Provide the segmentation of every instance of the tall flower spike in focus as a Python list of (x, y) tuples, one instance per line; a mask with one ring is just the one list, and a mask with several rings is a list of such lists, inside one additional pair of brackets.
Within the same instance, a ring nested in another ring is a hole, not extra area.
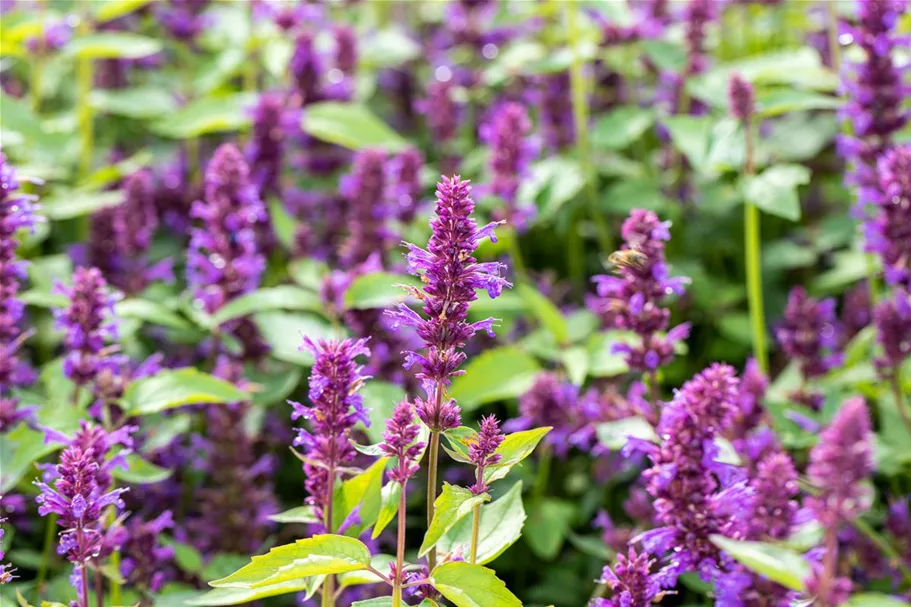
[(690, 323), (679, 325), (669, 330), (670, 310), (660, 305), (671, 294), (682, 295), (686, 279), (669, 277), (664, 251), (665, 244), (670, 238), (670, 222), (663, 222), (651, 211), (635, 208), (622, 226), (623, 249), (609, 258), (619, 276), (601, 275), (594, 277), (598, 297), (588, 297), (587, 306), (600, 316), (605, 328), (632, 330), (642, 339), (637, 346), (623, 344), (617, 346), (617, 350), (624, 353), (629, 367), (647, 374), (672, 361), (676, 343), (689, 335)]
[(872, 475), (874, 467), (871, 423), (866, 403), (862, 397), (854, 397), (846, 400), (830, 424), (820, 435), (818, 444), (810, 451), (810, 461), (807, 472), (811, 483), (818, 489), (818, 493), (807, 498), (806, 504), (825, 528), (836, 528), (840, 523), (853, 521), (869, 507), (869, 490), (861, 483)]
[(406, 352), (405, 366), (420, 365), (421, 371), (418, 375), (428, 396), (428, 402), (417, 398), (416, 407), (419, 416), (435, 433), (458, 426), (460, 422), (459, 408), (453, 399), (444, 399), (445, 388), (453, 377), (464, 372), (458, 369), (467, 356), (461, 351), (476, 331), (483, 330), (493, 337), (494, 318), (471, 323), (467, 320), (469, 304), (477, 298), (476, 290), (484, 289), (492, 299), (498, 297), (504, 287), (512, 286), (500, 275), (506, 265), (496, 262), (479, 263), (472, 255), (483, 238), (488, 237), (495, 241), (494, 230), (499, 221), (478, 228), (473, 217), (474, 203), (470, 196), (470, 183), (457, 176), (450, 178), (444, 177), (438, 185), (435, 216), (431, 221), (432, 234), (426, 250), (408, 243), (408, 271), (422, 278), (423, 288), (410, 288), (409, 292), (422, 302), (426, 319), (402, 302), (395, 311), (386, 311), (397, 323), (414, 327), (426, 346), (426, 353)]
[(71, 303), (65, 308), (55, 310), (56, 326), (65, 332), (63, 342), (66, 353), (63, 366), (64, 372), (77, 386), (84, 386), (93, 382), (101, 368), (106, 356), (104, 349), (106, 339), (117, 339), (117, 330), (113, 307), (117, 299), (109, 290), (100, 270), (93, 268), (78, 267), (74, 273), (72, 286), (57, 285), (56, 291), (66, 296)]
[(476, 483), (470, 488), (473, 494), (478, 495), (487, 492), (488, 487), (484, 479), (485, 469), (498, 463), (502, 456), (495, 453), (505, 438), (500, 430), (498, 421), (494, 415), (489, 415), (482, 418), (476, 442), (469, 445), (468, 452), (468, 458), (476, 468)]
[(403, 485), (416, 474), (420, 467), (417, 459), (425, 446), (422, 442), (415, 442), (420, 432), (420, 426), (415, 421), (415, 414), (413, 406), (406, 401), (402, 401), (396, 407), (392, 416), (386, 423), (386, 430), (383, 436), (384, 440), (380, 447), (385, 455), (392, 458), (397, 458), (395, 466), (388, 473), (389, 479)]
[(4, 433), (30, 414), (30, 410), (19, 406), (18, 399), (11, 394), (11, 387), (30, 384), (35, 378), (34, 373), (28, 364), (18, 356), (18, 351), (30, 333), (23, 328), (25, 304), (16, 297), (25, 276), (25, 262), (16, 259), (17, 240), (16, 235), (19, 229), (32, 229), (36, 222), (34, 201), (36, 197), (19, 192), (20, 182), (13, 166), (9, 164), (5, 155), (0, 151), (0, 433)]
[(299, 428), (293, 445), (303, 447), (308, 461), (304, 465), (306, 479), (305, 486), (310, 495), (308, 502), (314, 506), (326, 532), (331, 532), (331, 492), (340, 468), (350, 464), (354, 460), (356, 452), (351, 440), (351, 430), (359, 420), (369, 425), (369, 420), (358, 391), (367, 378), (361, 374), (361, 366), (354, 360), (359, 356), (370, 356), (365, 339), (336, 341), (330, 340), (315, 342), (305, 337), (303, 346), (315, 356), (315, 362), (311, 371), (308, 396), (311, 402), (310, 408), (294, 401), (289, 401), (293, 408), (292, 420), (305, 419), (310, 421), (310, 430)]

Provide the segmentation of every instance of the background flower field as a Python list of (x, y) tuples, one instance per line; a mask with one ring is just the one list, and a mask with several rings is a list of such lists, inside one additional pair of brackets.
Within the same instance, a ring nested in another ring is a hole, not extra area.
[(805, 606), (897, 607), (911, 600), (911, 19), (907, 0), (0, 0), (0, 606), (55, 607), (234, 605), (485, 607)]

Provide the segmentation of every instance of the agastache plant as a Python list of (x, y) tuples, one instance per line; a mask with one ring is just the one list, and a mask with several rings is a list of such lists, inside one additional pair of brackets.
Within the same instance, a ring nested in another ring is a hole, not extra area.
[[(494, 229), (500, 222), (493, 222), (479, 228), (472, 217), (474, 206), (469, 182), (456, 177), (444, 177), (438, 185), (435, 216), (430, 222), (432, 233), (426, 250), (408, 243), (408, 271), (422, 278), (423, 288), (408, 288), (408, 292), (422, 302), (426, 319), (405, 304), (399, 304), (396, 310), (387, 313), (399, 324), (414, 327), (427, 346), (425, 353), (409, 352), (405, 353), (405, 366), (420, 365), (419, 374), (427, 399), (415, 398), (418, 417), (430, 428), (428, 503), (428, 524), (432, 521), (436, 494), (437, 459), (441, 432), (460, 425), (460, 411), (457, 403), (446, 395), (446, 389), (452, 378), (464, 372), (458, 369), (468, 356), (461, 350), (478, 330), (483, 330), (493, 337), (494, 318), (471, 323), (466, 320), (470, 303), (476, 299), (478, 290), (484, 289), (492, 299), (499, 296), (503, 288), (511, 286), (500, 274), (505, 265), (497, 262), (479, 263), (472, 255), (483, 238), (487, 237), (495, 242)], [(435, 558), (432, 553), (430, 559), (431, 568)]]

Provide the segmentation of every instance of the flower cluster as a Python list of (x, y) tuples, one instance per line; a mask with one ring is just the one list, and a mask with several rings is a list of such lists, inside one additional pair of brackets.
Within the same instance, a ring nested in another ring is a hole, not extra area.
[[(6, 584), (12, 581), (16, 577), (12, 575), (16, 570), (9, 565), (2, 562), (5, 554), (1, 543), (0, 545), (0, 585)], [(2, 541), (5, 531), (1, 526), (0, 529), (0, 543)], [(7, 518), (0, 518), (0, 525), (6, 522)]]
[(630, 368), (644, 372), (653, 372), (659, 367), (667, 364), (673, 359), (675, 344), (688, 336), (690, 327), (688, 323), (681, 324), (668, 331), (671, 310), (660, 306), (663, 300), (671, 294), (682, 295), (685, 279), (669, 277), (664, 254), (664, 243), (670, 239), (670, 222), (661, 222), (653, 212), (636, 208), (623, 224), (622, 233), (625, 243), (623, 250), (611, 256), (620, 277), (602, 275), (594, 277), (598, 296), (588, 298), (588, 306), (600, 316), (604, 327), (631, 330), (640, 338), (639, 344), (622, 344), (617, 346), (617, 350), (624, 353)]
[(476, 468), (476, 483), (469, 488), (476, 496), (486, 492), (488, 488), (484, 477), (485, 469), (498, 463), (502, 456), (495, 452), (502, 443), (505, 437), (500, 431), (499, 422), (494, 415), (489, 415), (482, 418), (476, 442), (469, 445), (468, 454), (468, 459)]
[(56, 290), (70, 300), (68, 307), (55, 310), (56, 326), (65, 332), (63, 342), (66, 352), (64, 363), (64, 373), (78, 386), (84, 386), (92, 383), (104, 365), (107, 355), (105, 351), (105, 339), (117, 339), (117, 330), (113, 307), (118, 298), (110, 293), (100, 270), (93, 268), (80, 267), (74, 272), (72, 286), (57, 285)]
[(24, 305), (17, 297), (21, 282), (24, 278), (25, 262), (16, 260), (17, 232), (21, 229), (31, 229), (36, 223), (34, 203), (35, 197), (19, 192), (20, 182), (15, 169), (9, 164), (5, 155), (0, 151), (0, 433), (4, 432), (29, 415), (29, 410), (19, 407), (18, 401), (10, 392), (11, 387), (30, 383), (34, 378), (34, 374), (26, 362), (18, 357), (17, 353), (23, 342), (28, 336), (28, 332), (23, 330)]
[(896, 289), (893, 295), (879, 303), (874, 310), (873, 315), (874, 323), (877, 329), (877, 340), (882, 347), (884, 353), (874, 361), (876, 366), (885, 377), (891, 379), (904, 362), (911, 356), (911, 293), (902, 289)]
[(755, 108), (755, 93), (751, 83), (738, 74), (734, 74), (729, 81), (728, 97), (731, 114), (743, 123), (748, 124), (752, 118)]
[(505, 265), (495, 262), (479, 263), (472, 255), (483, 237), (494, 239), (495, 221), (479, 229), (471, 215), (474, 209), (469, 182), (456, 177), (445, 178), (438, 184), (435, 216), (431, 221), (432, 234), (426, 250), (408, 243), (408, 271), (421, 277), (425, 285), (422, 289), (411, 288), (410, 293), (422, 301), (426, 319), (404, 304), (399, 304), (396, 310), (387, 312), (396, 323), (414, 327), (427, 347), (426, 353), (406, 352), (406, 368), (419, 363), (421, 371), (418, 375), (423, 381), (429, 400), (417, 399), (416, 406), (419, 417), (433, 430), (444, 430), (459, 425), (459, 412), (454, 400), (444, 400), (444, 389), (452, 377), (460, 374), (459, 367), (467, 356), (461, 350), (477, 330), (484, 330), (493, 335), (494, 318), (471, 323), (467, 320), (469, 304), (477, 298), (476, 290), (485, 289), (491, 298), (497, 298), (504, 287), (512, 286), (500, 274)]
[(423, 189), (421, 182), (421, 170), (424, 164), (423, 156), (419, 150), (409, 147), (401, 152), (387, 163), (387, 173), (386, 180), (391, 208), (395, 216), (401, 221), (407, 224), (413, 220), (418, 210)]
[(175, 39), (192, 43), (201, 33), (207, 24), (206, 16), (202, 14), (209, 6), (211, 0), (170, 0), (159, 7), (158, 16), (162, 24)]
[(497, 108), (489, 122), (482, 125), (479, 136), (490, 148), (489, 170), (490, 174), (490, 193), (502, 199), (506, 207), (498, 212), (498, 218), (504, 219), (515, 229), (520, 231), (525, 228), (535, 212), (533, 205), (521, 205), (517, 198), (520, 182), (527, 176), (529, 163), (537, 154), (536, 141), (529, 136), (532, 125), (525, 107), (517, 103), (508, 102)]
[(563, 71), (541, 77), (536, 93), (538, 104), (538, 118), (540, 122), (544, 140), (551, 151), (558, 151), (566, 149), (574, 144), (576, 136), (572, 107), (570, 75), (568, 71)]
[[(356, 453), (350, 437), (351, 430), (358, 421), (369, 422), (358, 391), (366, 379), (355, 359), (359, 356), (370, 356), (365, 340), (322, 341), (316, 342), (305, 337), (304, 345), (316, 358), (311, 372), (309, 390), (310, 407), (290, 400), (293, 409), (292, 420), (305, 419), (310, 420), (310, 430), (299, 428), (293, 445), (304, 447), (306, 459), (304, 468), (307, 479), (305, 485), (310, 496), (309, 501), (316, 508), (318, 516), (323, 519), (326, 514), (334, 481), (341, 468), (351, 463)], [(324, 521), (324, 527), (328, 532), (331, 521)]]
[(270, 195), (276, 195), (280, 193), (279, 177), (282, 169), (285, 150), (285, 140), (289, 133), (293, 133), (295, 126), (291, 123), (297, 119), (296, 113), (286, 111), (284, 95), (278, 92), (261, 94), (257, 105), (252, 109), (253, 121), (252, 135), (244, 151), (249, 164), (251, 180), (258, 190), (261, 198)]
[(867, 249), (878, 253), (882, 259), (887, 282), (911, 290), (911, 144), (897, 146), (883, 154), (878, 160), (878, 187), (876, 193), (871, 196), (871, 201), (876, 203), (875, 212), (866, 225)]
[(654, 572), (652, 570), (656, 562), (647, 552), (639, 553), (634, 548), (630, 548), (628, 555), (618, 554), (615, 567), (604, 567), (601, 578), (599, 582), (606, 585), (612, 593), (609, 598), (599, 598), (592, 601), (589, 607), (646, 607), (661, 600), (668, 588), (672, 587), (675, 579), (667, 567)]
[(353, 160), (351, 173), (343, 177), (340, 183), (340, 191), (347, 204), (347, 219), (349, 234), (342, 246), (340, 258), (345, 267), (352, 268), (363, 263), (376, 252), (382, 253), (389, 248), (391, 241), (390, 233), (386, 225), (392, 214), (387, 203), (386, 167), (387, 159), (386, 153), (379, 149), (366, 149), (357, 153)]
[(162, 532), (175, 526), (171, 511), (166, 510), (154, 519), (146, 521), (131, 516), (126, 526), (127, 538), (122, 548), (123, 556), (120, 573), (129, 584), (152, 592), (159, 591), (168, 578), (165, 567), (174, 558), (174, 548), (160, 544)]
[(384, 441), (381, 445), (381, 449), (386, 456), (396, 458), (396, 463), (388, 475), (390, 480), (403, 485), (419, 471), (418, 457), (423, 451), (425, 444), (416, 440), (420, 432), (420, 427), (414, 420), (415, 415), (413, 406), (406, 401), (402, 401), (396, 407), (391, 418), (386, 422), (386, 430), (383, 436)]
[(553, 428), (544, 439), (546, 443), (553, 448), (558, 455), (565, 456), (571, 447), (570, 437), (578, 430), (583, 423), (579, 391), (578, 387), (554, 373), (545, 372), (537, 375), (534, 383), (528, 391), (519, 398), (519, 416), (506, 422), (504, 429), (510, 432), (539, 427), (549, 427)]

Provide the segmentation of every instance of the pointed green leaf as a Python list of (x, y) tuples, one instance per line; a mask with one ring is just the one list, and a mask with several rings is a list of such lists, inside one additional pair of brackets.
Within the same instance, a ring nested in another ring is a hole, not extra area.
[(158, 466), (144, 459), (136, 453), (131, 453), (126, 456), (126, 468), (119, 467), (115, 467), (112, 472), (113, 477), (131, 484), (152, 484), (160, 482), (168, 478), (172, 475), (172, 470)]
[(328, 101), (307, 105), (307, 111), (303, 113), (302, 127), (304, 131), (321, 140), (354, 150), (358, 150), (369, 147), (378, 147), (391, 151), (397, 151), (407, 146), (407, 142), (397, 133), (364, 106), (359, 104)]
[(239, 130), (247, 126), (251, 120), (249, 109), (255, 102), (255, 96), (246, 92), (219, 97), (203, 97), (162, 118), (152, 124), (152, 130), (163, 136), (178, 139), (193, 139), (207, 134)]
[(844, 605), (844, 607), (907, 607), (907, 602), (894, 597), (879, 593), (867, 592), (852, 595)]
[(384, 597), (377, 597), (352, 603), (351, 607), (393, 607), (392, 598), (391, 596), (386, 596)]
[(470, 445), (477, 442), (477, 432), (471, 428), (463, 426), (449, 429), (443, 432), (443, 436), (450, 446), (442, 445), (445, 451), (456, 461), (463, 463), (472, 463), (468, 455)]
[(42, 200), (40, 213), (49, 219), (55, 221), (70, 219), (94, 213), (100, 210), (120, 205), (124, 200), (124, 192), (119, 190), (95, 192), (89, 191), (76, 191), (59, 189), (51, 196)]
[(359, 540), (344, 536), (324, 534), (300, 540), (294, 543), (273, 548), (268, 554), (253, 557), (251, 563), (227, 577), (209, 583), (217, 588), (261, 588), (316, 575), (328, 575), (360, 570), (368, 567), (371, 557), (369, 549)]
[(742, 183), (743, 194), (748, 204), (753, 204), (764, 212), (793, 221), (799, 220), (801, 215), (800, 201), (798, 196), (797, 187), (809, 183), (810, 179), (810, 171), (806, 167), (790, 164), (782, 164), (770, 167), (758, 175), (745, 178)]
[(386, 272), (377, 272), (361, 275), (354, 280), (345, 293), (344, 298), (344, 305), (346, 309), (361, 309), (384, 308), (390, 307), (409, 298), (408, 293), (399, 285), (407, 285), (415, 287), (421, 287), (421, 281), (413, 276), (405, 274), (397, 274)]
[(571, 528), (571, 524), (575, 514), (575, 508), (573, 504), (562, 500), (546, 498), (537, 503), (530, 506), (530, 523), (524, 536), (533, 552), (544, 560), (551, 560), (556, 558), (562, 548), (565, 539)]
[(126, 391), (123, 401), (130, 414), (137, 415), (146, 415), (189, 404), (238, 402), (249, 399), (249, 395), (229, 382), (199, 371), (194, 368), (183, 368), (174, 370), (165, 370), (132, 383)]
[(473, 358), (465, 368), (465, 374), (454, 378), (449, 394), (460, 403), (463, 410), (470, 410), (487, 403), (519, 396), (528, 390), (533, 384), (540, 367), (534, 357), (515, 346), (505, 346), (491, 349)]
[(259, 289), (241, 296), (231, 301), (215, 313), (212, 318), (213, 322), (219, 325), (234, 319), (257, 312), (263, 312), (271, 310), (292, 310), (321, 311), (325, 307), (317, 294), (291, 285), (281, 285), (275, 287)]
[(674, 147), (684, 155), (692, 166), (698, 170), (704, 169), (707, 163), (710, 138), (714, 125), (714, 120), (707, 116), (674, 116), (664, 119), (663, 124), (668, 129)]
[(237, 605), (245, 604), (259, 599), (291, 593), (305, 592), (309, 591), (314, 583), (314, 578), (309, 579), (292, 580), (251, 589), (241, 588), (217, 588), (199, 597), (185, 600), (184, 604), (189, 606), (210, 607)]
[(309, 351), (301, 350), (304, 335), (314, 340), (335, 337), (339, 337), (341, 332), (333, 327), (324, 317), (309, 313), (292, 313), (277, 311), (267, 312), (257, 313), (252, 317), (264, 341), (271, 347), (271, 355), (276, 359), (309, 367), (313, 365), (313, 356)]
[(474, 495), (470, 490), (449, 484), (444, 482), (442, 492), (434, 502), (434, 517), (425, 535), (424, 540), (419, 550), (419, 556), (423, 556), (430, 551), (443, 536), (448, 531), (464, 517), (471, 513), (475, 507), (490, 499), (488, 494)]
[(578, 386), (582, 386), (588, 374), (589, 369), (590, 357), (586, 348), (582, 346), (573, 346), (563, 350), (561, 360), (568, 377), (573, 384)]
[(335, 498), (333, 512), (333, 528), (338, 529), (342, 522), (353, 512), (355, 508), (359, 508), (358, 513), (359, 522), (349, 527), (345, 533), (354, 537), (358, 536), (368, 527), (374, 524), (380, 511), (383, 473), (389, 458), (385, 457), (379, 459), (364, 472), (345, 481)]
[(154, 87), (138, 87), (123, 89), (100, 89), (92, 91), (89, 97), (89, 104), (98, 112), (111, 114), (139, 120), (144, 120), (158, 118), (175, 111), (179, 105), (171, 92)]
[(163, 47), (160, 41), (150, 37), (124, 32), (102, 32), (75, 38), (67, 44), (64, 50), (66, 54), (79, 58), (98, 59), (137, 59), (153, 55), (161, 51)]
[(0, 460), (3, 464), (0, 468), (0, 494), (5, 494), (14, 488), (36, 461), (49, 454), (60, 449), (62, 445), (56, 443), (46, 444), (43, 432), (31, 429), (25, 424), (20, 424), (8, 433), (0, 435)]
[(640, 138), (655, 123), (655, 112), (649, 109), (632, 106), (623, 106), (605, 113), (597, 119), (592, 132), (592, 147), (613, 150), (623, 149)]
[(133, 298), (117, 302), (115, 306), (115, 313), (118, 318), (133, 318), (145, 322), (174, 329), (180, 331), (193, 331), (193, 325), (180, 315), (159, 303), (145, 299)]
[[(477, 555), (477, 563), (482, 565), (493, 561), (520, 538), (526, 517), (522, 499), (522, 482), (516, 482), (504, 496), (491, 503), (482, 505), (481, 509)], [(444, 554), (458, 551), (463, 555), (469, 554), (473, 521), (472, 517), (465, 517), (445, 535), (437, 544), (438, 551)]]
[(540, 442), (552, 428), (547, 426), (513, 433), (506, 435), (503, 441), (496, 451), (501, 457), (500, 461), (495, 465), (486, 468), (484, 478), (489, 483), (504, 478), (513, 467), (521, 462), (531, 454)]
[(719, 535), (713, 535), (710, 540), (747, 568), (773, 581), (793, 590), (801, 592), (805, 591), (805, 581), (810, 575), (809, 565), (800, 554), (781, 546), (761, 542), (739, 541)]
[(269, 516), (270, 520), (281, 523), (297, 523), (310, 524), (320, 522), (312, 506), (300, 506), (275, 514)]
[(364, 385), (360, 393), (362, 397), (364, 407), (368, 412), (370, 426), (363, 429), (373, 443), (379, 443), (383, 441), (383, 434), (385, 430), (385, 421), (391, 417), (396, 405), (406, 398), (406, 393), (402, 387), (392, 383), (378, 380), (371, 380)]
[(382, 488), (381, 497), (381, 507), (372, 534), (372, 539), (376, 539), (393, 519), (398, 511), (402, 488), (401, 484), (397, 482), (391, 481)]
[[(384, 580), (371, 570), (363, 570), (340, 574), (337, 579), (339, 588), (361, 585), (378, 583), (382, 583)], [(373, 555), (371, 562), (371, 566), (378, 571), (388, 571), (390, 563), (395, 562), (395, 557), (384, 554)]]
[(474, 565), (464, 562), (449, 562), (436, 567), (431, 574), (431, 583), (442, 595), (458, 607), (522, 607), (521, 601), (507, 589), (504, 583), (496, 577), (495, 572), (479, 565)]
[(516, 291), (522, 299), (528, 309), (551, 334), (559, 345), (566, 342), (568, 337), (568, 328), (561, 312), (553, 302), (536, 289), (526, 284), (521, 284), (516, 287)]
[(106, 0), (108, 1), (99, 3), (93, 8), (95, 18), (97, 22), (102, 23), (113, 20), (136, 11), (144, 7), (155, 0)]
[(293, 215), (290, 214), (281, 200), (275, 197), (271, 197), (268, 201), (269, 214), (276, 237), (283, 247), (290, 252), (294, 252), (297, 232), (300, 224)]

